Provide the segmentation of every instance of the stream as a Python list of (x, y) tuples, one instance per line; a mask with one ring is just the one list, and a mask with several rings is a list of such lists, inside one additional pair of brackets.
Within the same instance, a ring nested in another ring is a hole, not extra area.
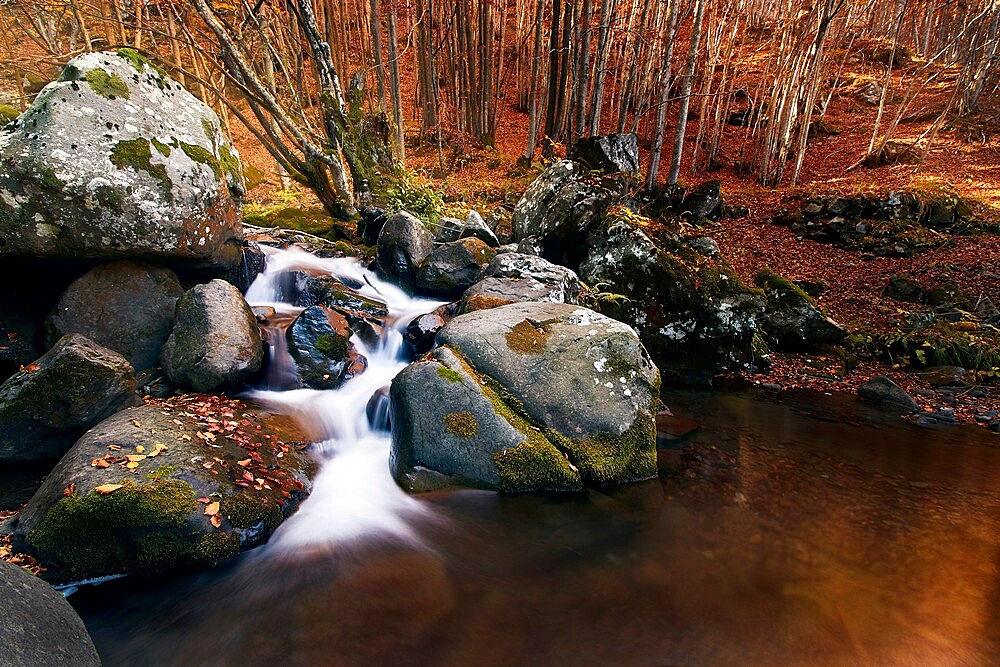
[(577, 494), (504, 496), (491, 492), (452, 489), (413, 497), (399, 490), (388, 473), (389, 435), (381, 418), (371, 425), (364, 411), (370, 397), (407, 364), (400, 331), (413, 317), (441, 304), (413, 299), (346, 259), (322, 260), (298, 251), (274, 251), (246, 299), (292, 318), (283, 273), (296, 268), (327, 272), (361, 285), (357, 291), (388, 303), (392, 324), (376, 346), (351, 339), (369, 363), (368, 370), (333, 392), (295, 388), (293, 366), (279, 342), (271, 352), (274, 367), (249, 398), (299, 420), (322, 463), (312, 494), (266, 545), (212, 571), (152, 582), (121, 580), (82, 589), (70, 598), (87, 625), (106, 665), (182, 666), (473, 665), (842, 665), (847, 664), (1000, 665), (1000, 440), (975, 427), (918, 427), (843, 395), (664, 391), (663, 400), (691, 432), (666, 441), (659, 454), (659, 478), (621, 488)]

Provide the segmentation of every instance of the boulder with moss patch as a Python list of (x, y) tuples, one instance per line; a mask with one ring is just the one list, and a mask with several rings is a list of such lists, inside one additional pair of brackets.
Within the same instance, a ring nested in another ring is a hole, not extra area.
[(350, 340), (352, 333), (347, 320), (337, 312), (320, 306), (311, 306), (298, 315), (286, 332), (288, 351), (296, 363), (299, 377), (303, 384), (314, 389), (332, 389), (367, 369), (367, 360), (359, 354)]
[(551, 303), (518, 303), (456, 317), (437, 334), (441, 346), (427, 359), (410, 366), (393, 381), (391, 399), (393, 431), (392, 468), (398, 482), (413, 489), (431, 482), (455, 482), (512, 492), (540, 490), (571, 490), (587, 486), (609, 486), (655, 476), (655, 410), (659, 400), (659, 374), (632, 328), (583, 307)]
[(14, 462), (56, 459), (63, 454), (84, 431), (114, 413), (138, 402), (138, 398), (134, 393), (137, 383), (132, 366), (120, 355), (78, 334), (71, 334), (60, 339), (53, 348), (40, 358), (0, 384), (0, 461)]
[(239, 426), (220, 428), (185, 408), (143, 406), (123, 411), (92, 429), (64, 456), (15, 521), (15, 545), (33, 554), (48, 568), (45, 577), (52, 581), (63, 582), (114, 574), (157, 575), (174, 570), (208, 567), (264, 542), (307, 494), (313, 463), (295, 443), (288, 443), (289, 421), (234, 402), (216, 415)]
[(761, 320), (762, 330), (783, 349), (799, 349), (815, 345), (839, 343), (847, 337), (848, 331), (821, 311), (811, 297), (790, 281), (778, 275), (769, 269), (762, 269), (755, 278), (755, 285), (764, 291), (766, 302), (766, 310)]
[(425, 294), (443, 297), (457, 297), (479, 280), (488, 265), (495, 255), (495, 251), (480, 239), (470, 237), (437, 247), (428, 255), (416, 273), (416, 286), (418, 291)]
[(150, 259), (188, 265), (234, 266), (239, 260), (241, 230), (238, 207), (243, 191), (238, 154), (222, 133), (220, 122), (212, 110), (136, 52), (124, 48), (118, 52), (88, 53), (71, 60), (58, 80), (48, 85), (16, 121), (0, 130), (0, 257), (37, 257), (59, 259)]

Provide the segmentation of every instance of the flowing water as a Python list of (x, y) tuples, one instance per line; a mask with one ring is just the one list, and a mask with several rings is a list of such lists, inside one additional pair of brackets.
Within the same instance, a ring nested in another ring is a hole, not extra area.
[(563, 496), (501, 496), (490, 492), (456, 490), (411, 497), (397, 489), (387, 470), (389, 435), (378, 417), (371, 426), (364, 412), (370, 397), (406, 365), (399, 328), (439, 304), (414, 300), (347, 260), (321, 260), (297, 251), (274, 252), (247, 296), (250, 303), (271, 305), (289, 321), (294, 314), (286, 271), (302, 267), (335, 275), (388, 304), (393, 325), (378, 346), (353, 341), (369, 361), (369, 369), (334, 392), (294, 388), (294, 365), (278, 344), (271, 351), (271, 371), (252, 399), (296, 417), (314, 440), (322, 465), (312, 494), (264, 547), (245, 554), (227, 567), (162, 582), (116, 581), (72, 596), (107, 665), (251, 666), (392, 665), (993, 665), (1000, 664), (1000, 450), (996, 436), (971, 427), (930, 429), (884, 416), (846, 396), (770, 396), (668, 392), (663, 399), (699, 428), (660, 450), (660, 478), (620, 489)]

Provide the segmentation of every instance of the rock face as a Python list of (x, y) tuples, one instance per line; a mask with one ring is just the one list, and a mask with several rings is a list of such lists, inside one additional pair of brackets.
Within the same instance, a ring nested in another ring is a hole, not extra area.
[(0, 386), (0, 461), (29, 461), (55, 459), (62, 455), (84, 431), (118, 411), (139, 401), (134, 392), (137, 385), (133, 369), (123, 357), (79, 335), (73, 334), (63, 338), (48, 352), (31, 365), (15, 374)]
[(173, 272), (165, 268), (123, 261), (99, 266), (73, 282), (63, 293), (45, 324), (47, 344), (51, 345), (62, 336), (71, 333), (78, 333), (125, 356), (135, 369), (140, 371), (158, 365), (161, 348), (172, 330), (176, 301), (185, 292)]
[(573, 271), (551, 263), (540, 257), (516, 253), (504, 253), (495, 257), (485, 271), (485, 278), (471, 287), (464, 293), (461, 306), (461, 312), (471, 312), (516, 302), (534, 301), (560, 303), (576, 303), (581, 287), (579, 280)]
[(196, 286), (184, 294), (177, 302), (174, 327), (162, 350), (161, 360), (164, 372), (172, 382), (189, 386), (196, 391), (207, 392), (246, 381), (260, 369), (263, 358), (263, 345), (256, 319), (243, 297), (235, 287), (224, 281), (217, 279), (205, 284)]
[(419, 292), (431, 295), (447, 297), (457, 297), (469, 287), (478, 281), (486, 267), (495, 256), (495, 251), (479, 239), (470, 237), (435, 248), (426, 258), (419, 268), (416, 275), (416, 287)]
[(351, 331), (346, 318), (336, 312), (320, 306), (312, 306), (301, 313), (287, 330), (286, 337), (289, 352), (296, 363), (300, 379), (306, 386), (316, 389), (332, 389), (367, 369), (367, 360), (358, 353), (350, 341)]
[(584, 165), (592, 169), (600, 170), (606, 173), (620, 173), (633, 174), (639, 172), (639, 156), (637, 134), (614, 134), (609, 135), (585, 138), (576, 142), (574, 149), (574, 157)]
[(64, 665), (68, 667), (100, 667), (101, 661), (82, 621), (65, 598), (48, 584), (19, 567), (5, 562), (0, 562), (0, 599), (4, 599), (4, 613), (0, 615), (0, 641), (4, 648), (4, 665), (8, 667), (36, 667), (40, 665)]
[(642, 231), (623, 219), (602, 230), (595, 230), (587, 258), (580, 270), (581, 278), (590, 285), (604, 284), (603, 291), (615, 295), (600, 305), (602, 311), (620, 320), (634, 323), (666, 380), (672, 383), (706, 385), (718, 373), (750, 368), (764, 352), (757, 343), (758, 321), (763, 309), (763, 296), (745, 288), (725, 262), (701, 254), (680, 245), (661, 248)]
[(404, 288), (412, 290), (417, 269), (433, 249), (433, 238), (429, 230), (416, 217), (402, 210), (387, 220), (378, 237), (376, 260), (380, 273)]
[(40, 257), (58, 259), (155, 259), (186, 264), (233, 266), (239, 261), (241, 229), (237, 203), (243, 192), (238, 155), (225, 138), (214, 112), (132, 49), (82, 55), (69, 62), (59, 80), (46, 87), (27, 111), (0, 132), (0, 257)]
[(64, 456), (15, 521), (14, 544), (34, 554), (48, 568), (45, 577), (58, 583), (118, 573), (153, 575), (175, 570), (210, 566), (264, 542), (308, 492), (308, 475), (314, 464), (294, 446), (283, 443), (282, 421), (229, 400), (220, 411), (231, 413), (231, 424), (211, 423), (177, 410), (156, 406), (143, 406), (123, 411), (92, 429)]
[(759, 272), (754, 283), (765, 292), (766, 310), (761, 320), (763, 330), (784, 349), (799, 349), (813, 345), (824, 344), (837, 344), (849, 335), (846, 329), (822, 313), (811, 298), (789, 281), (768, 270)]
[(658, 403), (659, 375), (634, 331), (628, 326), (587, 309), (567, 304), (519, 303), (460, 316), (439, 331), (438, 341), (444, 346), (433, 351), (431, 358), (414, 363), (394, 379), (391, 390), (393, 445), (390, 465), (397, 480), (405, 487), (418, 489), (445, 483), (459, 483), (507, 491), (566, 490), (623, 483), (655, 476), (655, 408)]

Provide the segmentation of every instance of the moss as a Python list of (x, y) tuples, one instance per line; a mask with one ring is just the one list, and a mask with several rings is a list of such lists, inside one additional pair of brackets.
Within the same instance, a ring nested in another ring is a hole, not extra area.
[(211, 168), (217, 180), (222, 177), (223, 171), (219, 161), (211, 151), (199, 145), (180, 142), (180, 148), (191, 160), (197, 163), (206, 165)]
[(437, 371), (438, 375), (452, 383), (461, 382), (463, 378), (461, 374), (444, 365), (440, 365)]
[(321, 207), (288, 206), (282, 202), (269, 206), (249, 206), (245, 212), (244, 219), (247, 223), (265, 227), (279, 227), (285, 229), (290, 229), (320, 236), (328, 235), (335, 231), (335, 223), (326, 210)]
[(38, 180), (44, 187), (52, 191), (62, 191), (66, 184), (57, 176), (52, 168), (48, 167), (43, 167), (38, 170)]
[(468, 412), (462, 412), (460, 413), (451, 413), (444, 416), (441, 420), (445, 423), (447, 432), (462, 438), (468, 439), (474, 437), (478, 431), (478, 424), (474, 416)]
[(84, 77), (94, 92), (103, 97), (110, 99), (120, 98), (125, 99), (130, 99), (130, 94), (127, 84), (116, 74), (110, 74), (104, 70), (99, 68), (88, 71)]
[(194, 553), (198, 561), (207, 564), (216, 564), (234, 557), (241, 552), (241, 541), (237, 535), (220, 531), (204, 535), (194, 546)]
[(171, 147), (168, 145), (161, 142), (154, 138), (151, 141), (152, 146), (164, 157), (169, 157), (171, 154)]
[(316, 343), (316, 349), (328, 357), (334, 359), (342, 359), (347, 356), (349, 349), (349, 342), (348, 338), (337, 333), (331, 333), (318, 336)]
[(337, 241), (334, 245), (334, 249), (338, 252), (346, 256), (356, 256), (359, 254), (356, 248), (349, 243), (345, 241)]
[(5, 125), (15, 120), (20, 115), (20, 111), (14, 106), (6, 104), (0, 104), (0, 126)]
[(215, 125), (207, 118), (202, 117), (200, 120), (204, 133), (209, 142), (214, 145), (216, 141)]
[(515, 325), (505, 336), (507, 344), (511, 350), (522, 355), (530, 355), (539, 354), (543, 351), (550, 332), (543, 326), (537, 326), (526, 319)]
[(536, 442), (526, 441), (515, 447), (492, 454), (492, 460), (497, 469), (500, 479), (499, 490), (512, 493), (541, 489), (548, 490), (578, 490), (582, 488), (581, 480), (567, 460), (555, 447), (548, 443), (542, 444)]
[(281, 522), (283, 517), (281, 510), (276, 504), (266, 502), (262, 499), (254, 498), (248, 493), (238, 493), (224, 499), (220, 505), (220, 511), (234, 527), (242, 529), (250, 529), (262, 523), (266, 526), (269, 532), (273, 532)]
[(152, 164), (152, 155), (150, 142), (143, 138), (135, 138), (135, 139), (119, 141), (112, 149), (110, 157), (112, 164), (121, 169), (129, 167), (138, 171), (145, 171), (160, 183), (165, 193), (169, 196), (172, 184), (163, 164)]
[(154, 470), (146, 475), (146, 479), (149, 480), (154, 481), (168, 478), (174, 474), (177, 470), (176, 466), (164, 465)]
[(757, 274), (754, 281), (755, 285), (765, 291), (770, 299), (777, 299), (777, 305), (794, 307), (804, 302), (812, 306), (816, 305), (813, 299), (803, 290), (787, 279), (775, 273), (769, 268), (763, 268)]
[(121, 48), (116, 51), (117, 55), (128, 60), (135, 70), (140, 73), (144, 72), (144, 66), (147, 66), (157, 73), (161, 80), (168, 76), (165, 70), (134, 49), (130, 48)]
[(580, 440), (569, 439), (549, 429), (545, 434), (562, 449), (568, 453), (570, 459), (577, 468), (581, 477), (586, 483), (599, 486), (646, 479), (656, 474), (656, 434), (655, 421), (650, 412), (640, 412), (626, 431), (620, 435), (605, 432)]
[(233, 178), (239, 180), (241, 172), (241, 165), (239, 160), (235, 153), (233, 153), (229, 144), (224, 143), (218, 148), (219, 156), (219, 164), (224, 174)]
[(498, 297), (488, 297), (480, 295), (474, 295), (465, 301), (464, 312), (466, 313), (495, 308), (515, 302)]
[(74, 495), (62, 498), (50, 508), (42, 522), (27, 535), (26, 541), (29, 547), (63, 577), (75, 579), (125, 572), (154, 572), (182, 561), (192, 552), (198, 533), (185, 526), (187, 518), (198, 509), (193, 488), (185, 482), (172, 479), (141, 486), (127, 479), (121, 488), (107, 495), (92, 491), (85, 496)]

